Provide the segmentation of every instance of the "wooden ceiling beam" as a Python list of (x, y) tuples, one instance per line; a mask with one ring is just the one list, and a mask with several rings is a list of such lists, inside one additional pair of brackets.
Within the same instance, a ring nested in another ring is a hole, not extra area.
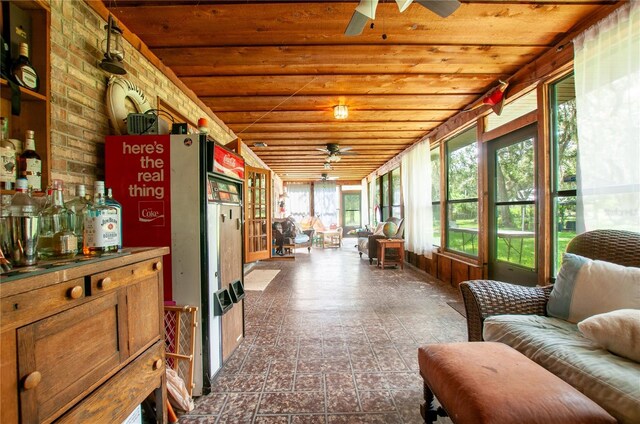
[(530, 62), (546, 50), (546, 46), (436, 45), (414, 45), (381, 44), (371, 45), (247, 46), (219, 47), (189, 47), (156, 48), (153, 52), (180, 77), (213, 76), (261, 75), (364, 74), (415, 74), (454, 73), (464, 67), (468, 72), (482, 74), (513, 73), (522, 65)]
[(255, 124), (230, 124), (229, 127), (239, 136), (244, 138), (246, 133), (259, 132), (308, 132), (325, 131), (329, 132), (333, 131), (337, 132), (354, 131), (420, 131), (425, 132), (437, 126), (442, 121), (426, 122), (357, 122), (334, 121), (335, 122), (322, 123), (312, 122), (306, 123), (302, 122), (294, 123), (263, 123), (259, 122)]
[(498, 79), (508, 77), (507, 73), (493, 74), (469, 74), (455, 73), (453, 74), (405, 74), (383, 75), (270, 75), (214, 77), (185, 77), (181, 78), (197, 95), (205, 97), (217, 95), (222, 96), (289, 95), (354, 95), (377, 94), (427, 94), (450, 93), (464, 94), (483, 93)]
[(274, 133), (266, 132), (247, 132), (239, 135), (245, 142), (250, 141), (268, 141), (272, 139), (292, 140), (292, 144), (295, 144), (295, 140), (324, 140), (325, 143), (343, 140), (360, 139), (360, 138), (373, 139), (377, 138), (384, 139), (395, 139), (402, 138), (410, 140), (414, 140), (422, 135), (423, 131), (337, 131), (333, 132), (319, 131), (310, 131), (301, 133), (291, 132)]
[(424, 109), (429, 110), (444, 110), (459, 109), (467, 105), (477, 98), (477, 94), (454, 94), (450, 93), (432, 94), (417, 94), (407, 95), (391, 93), (393, 94), (363, 95), (321, 95), (307, 96), (297, 94), (293, 97), (287, 96), (201, 96), (202, 101), (217, 113), (222, 112), (247, 111), (252, 112), (273, 110), (278, 111), (328, 110), (338, 104), (346, 104), (353, 110), (375, 110), (384, 109), (401, 110), (405, 109), (412, 110)]
[[(320, 122), (331, 123), (336, 122), (333, 113), (333, 108), (322, 111), (284, 111), (262, 112), (216, 112), (217, 116), (230, 126), (245, 123), (283, 123)], [(458, 111), (452, 110), (355, 110), (350, 108), (349, 113), (348, 122), (441, 122), (447, 119)]]
[[(502, 44), (509, 45), (517, 34), (518, 43), (538, 46), (550, 44), (566, 30), (566, 22), (574, 22), (597, 8), (600, 2), (556, 5), (535, 5), (525, 2), (503, 4), (499, 2), (491, 4), (484, 2), (465, 3), (450, 17), (442, 19), (422, 6), (413, 5), (400, 15), (395, 2), (379, 3), (375, 22), (385, 24), (366, 29), (359, 37), (344, 37), (344, 32), (356, 6), (355, 2), (333, 3), (263, 3), (259, 5), (237, 4), (216, 4), (127, 7), (115, 2), (110, 9), (153, 49), (158, 47), (260, 45), (343, 44), (422, 44), (426, 38), (430, 43), (455, 45)], [(202, 28), (213, 29), (208, 31), (193, 31), (188, 28)], [(382, 39), (382, 33), (387, 33), (387, 40)]]

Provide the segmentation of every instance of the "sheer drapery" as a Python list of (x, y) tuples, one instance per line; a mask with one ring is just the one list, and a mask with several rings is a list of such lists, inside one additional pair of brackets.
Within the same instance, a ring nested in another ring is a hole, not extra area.
[(286, 184), (288, 198), (287, 199), (288, 205), (287, 209), (289, 212), (289, 216), (293, 216), (296, 221), (299, 222), (305, 217), (310, 215), (310, 184)]
[(327, 227), (338, 224), (338, 197), (335, 182), (319, 182), (314, 185), (314, 213), (321, 221)]
[(361, 182), (361, 214), (360, 212), (362, 224), (363, 227), (369, 224), (369, 209), (368, 194), (367, 179), (363, 178)]
[(370, 203), (369, 208), (370, 222), (374, 228), (378, 224), (380, 219), (379, 212), (379, 206), (376, 202), (376, 183), (374, 177), (369, 183), (369, 195)]
[(405, 246), (407, 250), (431, 259), (432, 254), (433, 220), (432, 211), (430, 149), (429, 142), (421, 142), (402, 157), (401, 173), (405, 211), (404, 228)]
[(577, 218), (578, 232), (602, 228), (640, 231), (640, 7), (637, 1), (632, 1), (618, 9), (606, 18), (574, 39), (575, 53), (575, 77), (578, 133)]

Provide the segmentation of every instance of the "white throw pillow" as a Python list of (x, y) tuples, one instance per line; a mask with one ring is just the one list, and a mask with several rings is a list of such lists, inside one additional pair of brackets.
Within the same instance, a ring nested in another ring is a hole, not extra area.
[(620, 309), (640, 309), (640, 268), (627, 267), (603, 261), (593, 260), (577, 255), (566, 253), (563, 258), (563, 263), (551, 293), (547, 307), (548, 315), (566, 320), (573, 323), (577, 323), (590, 316)]
[(382, 222), (378, 224), (373, 234), (374, 235), (384, 235), (383, 231), (385, 223), (387, 222)]
[(592, 316), (576, 324), (585, 337), (615, 354), (640, 363), (640, 310), (636, 309), (623, 309)]

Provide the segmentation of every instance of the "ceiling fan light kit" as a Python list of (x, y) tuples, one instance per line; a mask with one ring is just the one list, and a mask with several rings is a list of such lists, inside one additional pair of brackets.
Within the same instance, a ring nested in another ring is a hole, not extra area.
[(348, 106), (346, 105), (337, 105), (333, 107), (334, 117), (335, 119), (342, 120), (347, 119), (348, 115)]

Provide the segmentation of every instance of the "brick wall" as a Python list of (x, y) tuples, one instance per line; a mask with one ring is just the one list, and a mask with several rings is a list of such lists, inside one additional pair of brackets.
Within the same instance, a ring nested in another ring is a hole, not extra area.
[[(94, 180), (104, 178), (104, 137), (112, 133), (106, 107), (106, 84), (108, 75), (97, 66), (102, 57), (101, 41), (105, 38), (104, 21), (82, 0), (51, 0), (51, 127), (52, 179), (62, 179), (65, 183), (65, 197), (72, 196), (73, 186), (78, 183), (86, 184), (91, 193)], [(161, 98), (188, 119), (194, 121), (207, 115), (165, 76), (129, 44), (125, 42), (125, 67), (128, 73), (125, 77), (141, 89), (153, 107), (157, 107), (157, 97)], [(214, 138), (224, 144), (232, 140), (234, 134), (209, 119), (210, 133)]]

